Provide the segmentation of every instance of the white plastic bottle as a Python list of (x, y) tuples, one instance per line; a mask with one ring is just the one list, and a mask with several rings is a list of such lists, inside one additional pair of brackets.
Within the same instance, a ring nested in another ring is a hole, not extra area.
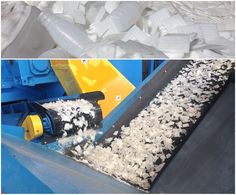
[(100, 37), (101, 36), (105, 33), (108, 35), (115, 33), (126, 31), (128, 29), (134, 24), (136, 23), (141, 16), (143, 11), (145, 7), (143, 3), (132, 1), (126, 1), (128, 2), (123, 2), (109, 15), (100, 23), (94, 27)]
[(111, 19), (112, 21), (115, 25), (118, 31), (124, 31), (131, 27), (134, 23), (138, 22), (137, 21), (140, 17), (141, 16), (144, 9), (144, 5), (138, 2), (122, 2), (117, 9), (112, 12)]
[(47, 30), (53, 39), (57, 44), (58, 45), (65, 50), (70, 54), (75, 57), (81, 57), (81, 53), (85, 47), (86, 47), (93, 42), (88, 38), (87, 34), (83, 28), (83, 27), (78, 24), (74, 24), (67, 21), (56, 15), (49, 12), (43, 12), (39, 15), (38, 19), (41, 23)]

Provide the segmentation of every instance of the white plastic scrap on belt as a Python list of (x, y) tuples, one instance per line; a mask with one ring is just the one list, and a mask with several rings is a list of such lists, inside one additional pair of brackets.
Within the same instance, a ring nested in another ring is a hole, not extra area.
[[(222, 57), (234, 57), (234, 52), (235, 38), (234, 39), (235, 27), (234, 28), (235, 17), (234, 2), (229, 1), (223, 2), (174, 2), (150, 1), (146, 2), (134, 1), (65, 1), (35, 2), (29, 1), (24, 12), (19, 6), (23, 3), (16, 2), (6, 3), (2, 4), (2, 26), (3, 50), (9, 45), (17, 45), (14, 41), (15, 36), (22, 31), (24, 22), (29, 16), (27, 11), (31, 6), (35, 6), (42, 11), (39, 17), (40, 23), (37, 28), (47, 30), (56, 44), (53, 48), (48, 48), (49, 52), (45, 50), (39, 55), (35, 53), (25, 53), (24, 56), (33, 57), (56, 56), (66, 57), (68, 55), (72, 57), (103, 57), (122, 58), (131, 57), (165, 57), (180, 56), (185, 57), (200, 56), (205, 53), (204, 58), (217, 56)], [(14, 10), (14, 15), (18, 18), (19, 22), (13, 24), (12, 16), (10, 13), (9, 4), (20, 8)], [(184, 44), (184, 54), (181, 50), (176, 53), (177, 44)], [(152, 47), (152, 49), (145, 49), (146, 53), (141, 53), (140, 47)], [(190, 36), (189, 42), (182, 38), (185, 36)], [(168, 36), (172, 38), (165, 43), (163, 42)], [(134, 48), (132, 53), (130, 47), (130, 40)], [(176, 35), (176, 39), (173, 39), (172, 33)], [(58, 48), (52, 52), (50, 51), (55, 48)], [(30, 26), (25, 26), (25, 28), (30, 28)], [(161, 48), (159, 42), (161, 40)], [(164, 50), (161, 49), (165, 45)]]
[(141, 111), (128, 124), (124, 125), (120, 128), (115, 129), (113, 135), (106, 137), (105, 142), (98, 145), (88, 144), (88, 146), (84, 146), (82, 150), (75, 148), (77, 160), (85, 163), (95, 169), (136, 186), (144, 190), (149, 190), (155, 178), (159, 176), (162, 169), (168, 162), (169, 158), (174, 155), (179, 144), (176, 144), (176, 140), (182, 140), (190, 131), (189, 127), (193, 128), (202, 115), (206, 105), (212, 102), (215, 97), (221, 91), (229, 77), (229, 75), (234, 69), (234, 61), (218, 59), (219, 60), (197, 60), (189, 62), (186, 66), (181, 69), (175, 78), (170, 81), (163, 90), (159, 91), (146, 107)]

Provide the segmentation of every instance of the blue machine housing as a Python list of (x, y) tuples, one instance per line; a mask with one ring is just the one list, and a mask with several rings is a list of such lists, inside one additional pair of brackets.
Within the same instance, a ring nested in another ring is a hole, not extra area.
[[(164, 60), (134, 60), (130, 59), (132, 60), (109, 60), (112, 64), (112, 65), (116, 67), (116, 69), (120, 71), (135, 87), (138, 87), (146, 77), (152, 73), (157, 67), (161, 65)], [(135, 68), (135, 74), (134, 71), (134, 66)]]
[[(142, 74), (143, 64), (142, 60), (121, 60), (123, 61), (117, 60), (110, 60), (110, 61), (114, 67), (115, 66), (117, 70), (119, 70), (131, 83), (136, 87), (141, 84), (141, 83), (143, 79)], [(133, 72), (135, 66), (135, 75)]]
[(2, 103), (14, 101), (25, 100), (37, 100), (54, 97), (62, 96), (65, 92), (58, 80), (50, 65), (50, 61), (46, 60), (1, 60), (1, 66), (2, 76), (1, 81), (2, 99)]
[(11, 78), (12, 82), (16, 85), (29, 86), (34, 86), (38, 84), (57, 82), (57, 79), (52, 69), (51, 69), (49, 61), (45, 60), (39, 60), (35, 61), (31, 60), (15, 60), (11, 61), (4, 61), (3, 64), (4, 69), (8, 71), (10, 75), (15, 75)]

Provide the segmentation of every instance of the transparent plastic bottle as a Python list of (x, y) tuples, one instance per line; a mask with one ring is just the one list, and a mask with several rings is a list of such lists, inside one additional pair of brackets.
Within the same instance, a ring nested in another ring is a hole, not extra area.
[(83, 50), (87, 46), (92, 43), (92, 42), (87, 35), (87, 34), (81, 25), (77, 24), (74, 24), (67, 21), (56, 15), (49, 12), (43, 12), (39, 15), (38, 19), (40, 22), (47, 30), (56, 43), (70, 54), (75, 57), (80, 57)]
[(40, 10), (35, 7), (31, 7), (31, 11), (24, 25), (15, 38), (2, 52), (2, 57), (9, 58), (33, 58), (37, 57), (42, 53), (55, 47), (55, 44), (53, 40), (49, 34), (40, 24), (37, 19), (39, 14), (40, 14)]

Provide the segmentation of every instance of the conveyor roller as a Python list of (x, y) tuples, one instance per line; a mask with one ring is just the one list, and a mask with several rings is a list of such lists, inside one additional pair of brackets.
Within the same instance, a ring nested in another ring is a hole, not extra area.
[[(102, 111), (97, 101), (105, 98), (102, 92), (90, 92), (92, 93), (81, 94), (79, 98), (74, 99), (60, 100), (40, 104), (36, 102), (31, 102), (27, 104), (31, 107), (36, 113), (27, 116), (23, 121), (22, 125), (25, 129), (27, 140), (32, 140), (38, 137), (42, 137), (42, 143), (45, 144), (54, 141), (58, 138), (62, 136), (69, 136), (75, 134), (79, 130), (86, 130), (91, 128), (96, 129), (102, 126), (101, 122), (103, 118), (102, 115)], [(41, 133), (35, 134), (38, 130), (35, 125), (30, 126), (26, 124), (34, 124), (40, 122), (35, 120), (36, 117), (40, 119), (43, 130), (44, 131), (40, 130)], [(88, 106), (84, 108), (82, 106)]]

